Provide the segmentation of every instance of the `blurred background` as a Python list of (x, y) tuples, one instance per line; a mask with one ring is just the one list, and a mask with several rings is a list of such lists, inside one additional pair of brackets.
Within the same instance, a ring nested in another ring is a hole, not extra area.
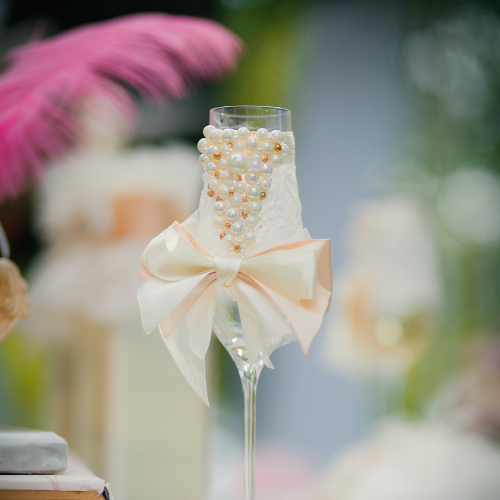
[[(500, 9), (496, 1), (221, 0), (181, 2), (167, 0), (62, 2), (55, 0), (0, 0), (0, 54), (29, 41), (35, 32), (47, 37), (84, 24), (147, 11), (203, 17), (218, 21), (238, 35), (246, 46), (235, 71), (215, 83), (196, 85), (187, 97), (160, 105), (139, 99), (140, 116), (135, 130), (125, 130), (107, 103), (97, 103), (101, 116), (92, 121), (88, 140), (72, 156), (49, 165), (42, 181), (0, 205), (0, 219), (12, 247), (11, 257), (28, 281), (32, 312), (0, 346), (0, 424), (49, 429), (61, 434), (91, 469), (109, 481), (117, 499), (242, 499), (243, 403), (239, 378), (233, 362), (214, 337), (208, 359), (210, 409), (205, 408), (181, 376), (159, 338), (143, 336), (135, 300), (137, 259), (147, 241), (174, 220), (183, 220), (196, 209), (202, 182), (196, 147), (212, 107), (237, 103), (291, 108), (303, 221), (313, 238), (331, 238), (334, 276), (333, 305), (307, 359), (295, 343), (278, 350), (271, 356), (276, 370), (264, 370), (259, 384), (257, 408), (257, 499), (386, 500), (494, 500), (500, 498), (500, 31)], [(148, 224), (130, 223), (130, 213)]]

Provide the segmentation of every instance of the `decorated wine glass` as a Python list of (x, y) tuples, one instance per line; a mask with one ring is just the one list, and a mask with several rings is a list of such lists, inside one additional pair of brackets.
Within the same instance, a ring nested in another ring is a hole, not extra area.
[(245, 500), (255, 499), (254, 482), (255, 411), (257, 382), (264, 365), (272, 368), (271, 355), (274, 350), (298, 339), (306, 355), (329, 306), (332, 284), (329, 240), (312, 240), (302, 224), (295, 167), (295, 145), (291, 125), (291, 111), (281, 108), (258, 106), (227, 106), (210, 110), (210, 122), (198, 144), (204, 185), (198, 210), (181, 224), (175, 223), (151, 241), (142, 255), (138, 276), (147, 281), (139, 289), (138, 295), (144, 330), (149, 333), (158, 327), (171, 354), (188, 382), (208, 405), (205, 372), (205, 357), (213, 330), (234, 361), (241, 378), (244, 395), (245, 440), (245, 465), (244, 476)]

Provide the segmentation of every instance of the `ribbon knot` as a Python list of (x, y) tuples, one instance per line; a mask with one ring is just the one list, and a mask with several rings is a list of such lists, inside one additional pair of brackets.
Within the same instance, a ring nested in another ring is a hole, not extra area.
[(272, 367), (269, 357), (272, 351), (270, 337), (285, 336), (289, 339), (297, 338), (306, 354), (329, 306), (332, 286), (329, 240), (315, 240), (301, 241), (275, 247), (248, 258), (218, 258), (208, 253), (185, 228), (176, 222), (148, 244), (140, 260), (138, 276), (146, 281), (138, 290), (138, 297), (144, 331), (149, 333), (158, 327), (171, 353), (185, 377), (201, 398), (208, 404), (204, 371), (204, 360), (210, 341), (217, 300), (216, 288), (222, 286), (237, 302), (249, 362), (253, 363), (260, 355)]
[(235, 258), (223, 258), (215, 257), (215, 269), (217, 280), (220, 285), (224, 287), (229, 287), (234, 280), (238, 275), (241, 265), (241, 259)]

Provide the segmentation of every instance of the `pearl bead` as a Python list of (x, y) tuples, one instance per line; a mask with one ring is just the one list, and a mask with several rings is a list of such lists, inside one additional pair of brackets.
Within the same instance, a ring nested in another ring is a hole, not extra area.
[(210, 140), (214, 143), (220, 143), (222, 140), (222, 130), (218, 129), (214, 129), (210, 134), (209, 136)]
[(239, 219), (239, 215), (238, 211), (232, 208), (230, 208), (227, 212), (226, 217), (228, 221), (233, 222), (238, 220)]
[(215, 216), (213, 219), (213, 223), (216, 228), (220, 229), (224, 227), (225, 220), (224, 217), (219, 216)]
[(255, 238), (255, 233), (252, 231), (247, 231), (243, 236), (243, 240), (246, 245), (249, 246), (253, 245), (255, 242), (256, 236)]
[(232, 149), (227, 145), (223, 145), (220, 149), (221, 155), (227, 158), (228, 157), (232, 154)]
[(223, 241), (226, 245), (231, 246), (233, 245), (234, 241), (234, 236), (230, 235), (231, 234), (226, 234), (223, 239)]
[(209, 181), (208, 185), (209, 189), (213, 191), (217, 191), (220, 185), (218, 181), (215, 179), (213, 179)]
[(203, 172), (202, 179), (205, 183), (206, 182), (210, 179), (211, 179), (211, 176), (207, 173), (205, 172), (204, 174)]
[(264, 140), (268, 138), (269, 134), (268, 130), (264, 128), (260, 128), (256, 131), (256, 135), (259, 140)]
[(248, 138), (250, 133), (249, 129), (245, 127), (240, 127), (237, 132), (238, 136), (241, 140), (244, 140)]
[(255, 161), (250, 162), (249, 169), (249, 171), (255, 173), (259, 173), (260, 171), (260, 163), (261, 162), (253, 160)]
[(243, 152), (245, 149), (245, 143), (239, 140), (233, 144), (233, 148), (234, 152)]
[(223, 200), (227, 199), (229, 196), (229, 187), (225, 185), (223, 185), (219, 187), (217, 191), (217, 195)]
[(197, 147), (201, 154), (202, 153), (206, 153), (209, 143), (207, 139), (205, 138), (203, 138), (198, 141)]
[(282, 160), (281, 156), (277, 154), (273, 154), (270, 158), (270, 163), (273, 167), (277, 167), (281, 166), (282, 162)]
[(201, 154), (199, 158), (199, 162), (201, 166), (205, 166), (209, 161), (210, 159), (207, 154)]
[(232, 234), (236, 236), (241, 234), (244, 230), (244, 226), (242, 223), (238, 222), (234, 222), (231, 226), (230, 230)]
[(258, 174), (252, 172), (248, 172), (245, 177), (246, 181), (246, 183), (250, 185), (254, 185), (258, 182), (259, 178)]
[(229, 168), (233, 174), (240, 175), (244, 174), (248, 169), (249, 162), (247, 156), (241, 153), (236, 153), (231, 156), (229, 160)]
[(231, 129), (224, 129), (222, 132), (222, 138), (225, 143), (232, 141), (234, 131)]
[(282, 146), (281, 155), (282, 157), (286, 157), (288, 155), (289, 149), (288, 145), (284, 143), (282, 143), (281, 146)]
[(212, 125), (207, 125), (209, 126), (204, 127), (203, 131), (203, 135), (208, 138), (210, 135), (215, 129), (216, 128)]
[(229, 203), (232, 207), (236, 207), (237, 208), (241, 206), (242, 202), (241, 197), (238, 195), (234, 195), (229, 199)]
[(261, 163), (261, 168), (260, 175), (263, 177), (269, 177), (272, 173), (273, 169), (272, 169), (271, 165), (267, 164), (268, 163), (263, 163), (262, 165)]
[(248, 150), (253, 151), (257, 149), (259, 145), (259, 142), (257, 138), (255, 137), (249, 137), (246, 142), (246, 147)]
[(210, 174), (210, 175), (214, 175), (217, 170), (217, 164), (214, 162), (210, 161), (206, 166), (206, 172)]
[(258, 217), (251, 215), (248, 216), (248, 217), (244, 219), (244, 222), (246, 226), (250, 229), (254, 229), (258, 224), (259, 219), (258, 218)]
[(247, 191), (247, 195), (249, 199), (254, 200), (256, 200), (260, 198), (260, 194), (261, 192), (259, 188), (255, 186), (250, 186)]
[(214, 203), (214, 210), (216, 213), (216, 214), (221, 216), (226, 214), (226, 210), (227, 210), (226, 204), (222, 201), (221, 201)]
[(228, 167), (228, 160), (225, 158), (221, 158), (218, 163), (218, 167), (222, 170), (226, 170)]
[(262, 209), (262, 206), (260, 202), (256, 201), (253, 201), (249, 203), (247, 209), (250, 214), (254, 216), (255, 216), (259, 215)]
[(258, 184), (262, 191), (268, 191), (271, 187), (271, 180), (267, 178), (263, 178)]
[(214, 158), (214, 156), (218, 151), (219, 153), (219, 149), (216, 145), (212, 145), (210, 146), (209, 146), (207, 151), (209, 156), (212, 158)]
[(249, 159), (249, 161), (257, 161), (260, 163), (262, 160), (262, 156), (258, 153), (252, 153), (248, 155)]
[(222, 183), (227, 185), (231, 180), (232, 176), (228, 171), (222, 171), (220, 172), (219, 181)]
[(283, 140), (283, 133), (279, 130), (273, 130), (270, 134), (270, 136), (271, 140), (275, 142), (279, 142)]
[(246, 186), (245, 182), (241, 181), (237, 181), (234, 186), (235, 192), (239, 194), (243, 194), (246, 190)]
[(265, 141), (267, 142), (263, 142), (260, 147), (261, 152), (266, 155), (270, 155), (273, 153), (274, 149), (273, 143)]

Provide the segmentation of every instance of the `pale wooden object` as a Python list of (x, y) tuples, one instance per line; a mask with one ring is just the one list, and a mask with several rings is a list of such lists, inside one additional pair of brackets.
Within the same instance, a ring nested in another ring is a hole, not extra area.
[(95, 491), (76, 492), (58, 491), (40, 491), (22, 490), (18, 491), (0, 490), (0, 500), (40, 500), (38, 499), (47, 500), (104, 500), (104, 496), (99, 494)]

